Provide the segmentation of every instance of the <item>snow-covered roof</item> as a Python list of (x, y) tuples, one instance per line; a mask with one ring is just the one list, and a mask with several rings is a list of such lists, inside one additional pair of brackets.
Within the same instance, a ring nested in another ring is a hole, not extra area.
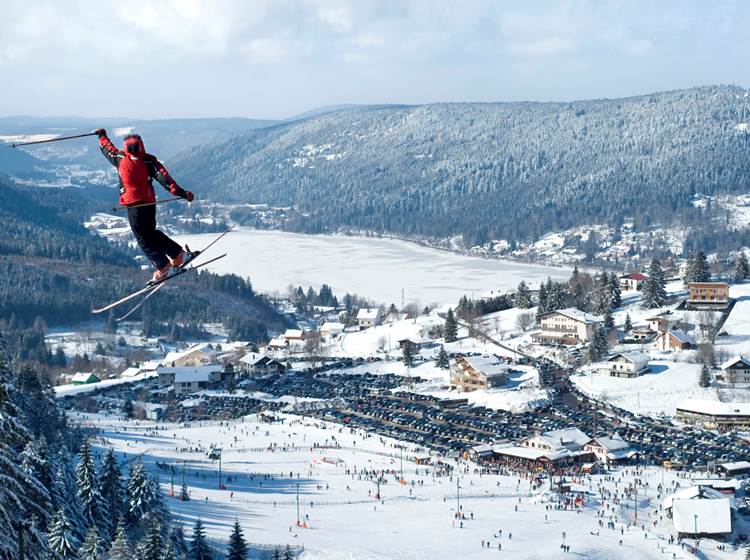
[(380, 312), (379, 308), (363, 308), (358, 310), (357, 319), (368, 320), (376, 320), (379, 316)]
[(95, 374), (90, 372), (86, 373), (82, 372), (79, 372), (74, 374), (71, 378), (71, 382), (85, 382), (87, 381), (93, 376), (98, 379)]
[(148, 360), (150, 361), (143, 362), (141, 366), (141, 369), (145, 371), (155, 371), (161, 364), (162, 366), (162, 361), (158, 360)]
[(718, 401), (714, 401), (702, 399), (686, 399), (677, 406), (677, 410), (702, 414), (730, 416), (745, 416), (750, 415), (750, 403), (727, 403)]
[(694, 485), (680, 490), (664, 498), (663, 503), (664, 508), (668, 509), (672, 507), (675, 500), (691, 500), (698, 499), (703, 500), (722, 499), (727, 498), (722, 493), (708, 486)]
[(612, 452), (629, 448), (629, 443), (622, 439), (618, 437), (598, 437), (591, 440), (601, 446), (604, 450), (608, 452)]
[(568, 428), (550, 431), (540, 434), (540, 437), (546, 441), (554, 449), (561, 449), (566, 447), (575, 446), (582, 447), (592, 439), (579, 429), (574, 427), (572, 428)]
[(212, 357), (216, 352), (209, 345), (209, 343), (199, 343), (191, 346), (186, 350), (179, 352), (169, 352), (164, 359), (162, 363), (170, 364), (195, 352), (201, 352)]
[(206, 382), (210, 381), (211, 377), (211, 371), (201, 371), (197, 370), (195, 371), (188, 371), (180, 372), (175, 374), (175, 384), (179, 383), (202, 382)]
[(681, 343), (695, 345), (697, 340), (691, 335), (687, 333), (681, 329), (673, 329), (664, 332), (672, 336)]
[(493, 357), (486, 357), (468, 356), (462, 358), (467, 364), (475, 370), (482, 373), (488, 377), (499, 375), (507, 375), (509, 368), (507, 364), (499, 362), (500, 361)]
[(685, 499), (678, 499), (674, 501), (673, 510), (673, 522), (676, 530), (680, 533), (693, 534), (696, 530), (698, 534), (722, 534), (731, 533), (732, 527), (730, 503), (728, 499), (707, 499), (703, 500)]
[(254, 365), (263, 358), (265, 357), (265, 354), (259, 353), (249, 352), (242, 357), (239, 361), (242, 363), (249, 365)]
[(719, 465), (727, 471), (745, 469), (750, 469), (750, 462), (746, 461), (738, 461), (734, 462), (723, 463)]
[(286, 339), (301, 339), (303, 336), (303, 331), (299, 329), (287, 329), (284, 334), (283, 337)]
[(743, 363), (748, 367), (750, 367), (750, 360), (740, 356), (736, 356), (723, 363), (720, 367), (722, 369), (727, 369), (739, 363)]
[(337, 333), (343, 332), (345, 325), (339, 322), (324, 322), (320, 330), (322, 331), (326, 331), (330, 332)]
[(278, 348), (287, 346), (287, 340), (283, 336), (279, 336), (271, 339), (268, 344), (268, 347), (275, 348), (273, 347)]
[(614, 355), (607, 359), (607, 361), (612, 362), (619, 358), (622, 358), (634, 364), (635, 370), (640, 370), (648, 365), (649, 357), (647, 354), (639, 352), (621, 352)]
[(603, 318), (580, 310), (576, 308), (565, 308), (567, 309), (562, 309), (545, 313), (546, 316), (555, 314), (559, 314), (576, 321), (582, 322), (588, 324), (598, 323), (603, 321)]
[(124, 371), (120, 373), (119, 377), (122, 378), (130, 378), (135, 376), (142, 372), (142, 368), (138, 367), (129, 367), (124, 370)]

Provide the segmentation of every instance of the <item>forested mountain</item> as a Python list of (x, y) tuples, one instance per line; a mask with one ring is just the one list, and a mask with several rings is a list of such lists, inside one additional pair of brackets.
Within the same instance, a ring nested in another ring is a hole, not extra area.
[(652, 94), (624, 99), (550, 103), (465, 103), (416, 106), (379, 106), (357, 107), (250, 132), (221, 145), (205, 146), (180, 155), (170, 168), (186, 187), (220, 200), (296, 206), (301, 212), (289, 228), (312, 232), (346, 228), (438, 237), (462, 234), (467, 246), (494, 239), (529, 240), (547, 232), (589, 223), (618, 223), (631, 216), (639, 228), (655, 222), (693, 220), (692, 194), (747, 191), (748, 187), (750, 138), (742, 121), (749, 101), (742, 88), (718, 86)]
[[(72, 189), (44, 189), (13, 187), (0, 184), (0, 194), (3, 202), (0, 206), (0, 331), (9, 324), (17, 328), (30, 327), (40, 316), (48, 325), (69, 324), (91, 318), (91, 309), (118, 298), (142, 286), (147, 276), (133, 261), (134, 252), (127, 247), (114, 245), (86, 230), (81, 224), (90, 211), (92, 203)], [(161, 322), (192, 324), (214, 321), (224, 321), (237, 337), (253, 340), (265, 338), (268, 329), (286, 328), (286, 321), (263, 298), (254, 292), (249, 282), (236, 276), (219, 276), (208, 272), (186, 276), (160, 292), (145, 309), (150, 324)]]
[(44, 168), (44, 164), (32, 156), (20, 150), (14, 149), (0, 143), (0, 175), (11, 174), (22, 176), (35, 175), (39, 170)]

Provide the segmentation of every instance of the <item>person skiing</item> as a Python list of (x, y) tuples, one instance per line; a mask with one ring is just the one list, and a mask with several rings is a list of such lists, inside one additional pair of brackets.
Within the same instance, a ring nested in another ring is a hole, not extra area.
[(193, 193), (183, 189), (172, 179), (167, 170), (156, 157), (146, 152), (141, 137), (135, 134), (128, 135), (124, 138), (123, 149), (119, 151), (108, 137), (105, 129), (99, 129), (95, 131), (99, 139), (100, 148), (104, 156), (118, 170), (120, 190), (120, 205), (127, 208), (129, 224), (140, 248), (156, 268), (150, 282), (159, 282), (168, 276), (171, 268), (178, 268), (186, 264), (186, 254), (189, 261), (192, 255), (186, 246), (185, 249), (161, 231), (156, 228), (156, 197), (152, 182), (154, 178), (174, 196), (183, 198), (190, 202), (194, 200)]

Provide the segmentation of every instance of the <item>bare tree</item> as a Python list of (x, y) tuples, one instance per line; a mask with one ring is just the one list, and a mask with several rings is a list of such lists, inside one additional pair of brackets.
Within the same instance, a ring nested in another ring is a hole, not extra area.
[(310, 360), (314, 368), (319, 361), (320, 356), (321, 336), (319, 331), (312, 331), (307, 333), (304, 345), (304, 349)]
[(377, 348), (379, 352), (384, 352), (387, 344), (387, 339), (385, 336), (381, 336), (377, 341)]
[(713, 344), (718, 333), (720, 322), (720, 314), (710, 310), (702, 310), (697, 313), (697, 321), (702, 333), (703, 337)]
[(516, 327), (525, 332), (529, 328), (535, 323), (535, 317), (534, 312), (524, 312), (517, 315), (516, 321)]

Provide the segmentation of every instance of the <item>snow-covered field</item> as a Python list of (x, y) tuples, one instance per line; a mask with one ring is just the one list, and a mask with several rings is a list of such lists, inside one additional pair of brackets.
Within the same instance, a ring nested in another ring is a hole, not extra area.
[[(273, 291), (289, 284), (318, 287), (324, 283), (330, 284), (338, 295), (346, 292), (357, 293), (379, 302), (400, 303), (403, 290), (407, 302), (418, 300), (425, 304), (455, 302), (463, 295), (479, 295), (490, 290), (506, 291), (516, 287), (522, 279), (533, 286), (549, 277), (559, 280), (569, 278), (569, 269), (477, 258), (423, 247), (413, 243), (389, 239), (297, 234), (278, 231), (243, 230), (234, 232), (221, 242), (221, 251), (229, 253), (228, 257), (211, 266), (211, 270), (220, 273), (233, 273), (250, 277), (255, 287), (263, 291)], [(199, 247), (213, 236), (207, 234), (180, 237), (192, 247)]]
[[(398, 483), (400, 464), (396, 441), (355, 432), (341, 426), (285, 415), (283, 424), (259, 423), (254, 415), (242, 422), (184, 427), (165, 424), (124, 422), (111, 416), (73, 416), (99, 428), (122, 458), (131, 462), (139, 456), (154, 473), (158, 473), (165, 494), (171, 490), (171, 474), (156, 467), (156, 461), (175, 466), (174, 493), (179, 494), (183, 461), (191, 499), (185, 503), (171, 496), (166, 501), (178, 520), (184, 523), (188, 533), (196, 519), (201, 518), (213, 542), (220, 546), (225, 540), (235, 519), (239, 520), (250, 543), (259, 544), (304, 546), (303, 560), (488, 558), (545, 559), (577, 558), (612, 560), (686, 558), (693, 558), (684, 548), (666, 542), (673, 529), (670, 520), (659, 514), (656, 487), (663, 475), (668, 486), (674, 484), (676, 474), (649, 468), (639, 477), (650, 486), (639, 488), (638, 520), (647, 531), (626, 524), (633, 518), (632, 499), (622, 499), (622, 489), (634, 479), (632, 473), (616, 472), (612, 482), (598, 476), (577, 481), (582, 490), (590, 492), (581, 510), (550, 508), (550, 499), (558, 496), (546, 490), (532, 490), (527, 479), (475, 473), (474, 464), (461, 461), (460, 502), (465, 518), (462, 525), (453, 517), (456, 510), (456, 477), (438, 475), (430, 467), (416, 465), (411, 459), (422, 452), (407, 444), (404, 452), (403, 485)], [(714, 541), (702, 540), (702, 559), (744, 558), (744, 550), (719, 552)], [(222, 474), (227, 489), (218, 490), (218, 465), (209, 461), (204, 453), (209, 443), (223, 446)], [(375, 499), (377, 488), (371, 473), (385, 471), (380, 500)], [(620, 505), (601, 497), (599, 486), (607, 491), (620, 491)], [(307, 528), (297, 527), (297, 487), (299, 491), (299, 512)], [(571, 552), (565, 554), (560, 547), (564, 535)], [(336, 443), (340, 448), (312, 448)], [(609, 520), (615, 521), (615, 529), (605, 528)]]

